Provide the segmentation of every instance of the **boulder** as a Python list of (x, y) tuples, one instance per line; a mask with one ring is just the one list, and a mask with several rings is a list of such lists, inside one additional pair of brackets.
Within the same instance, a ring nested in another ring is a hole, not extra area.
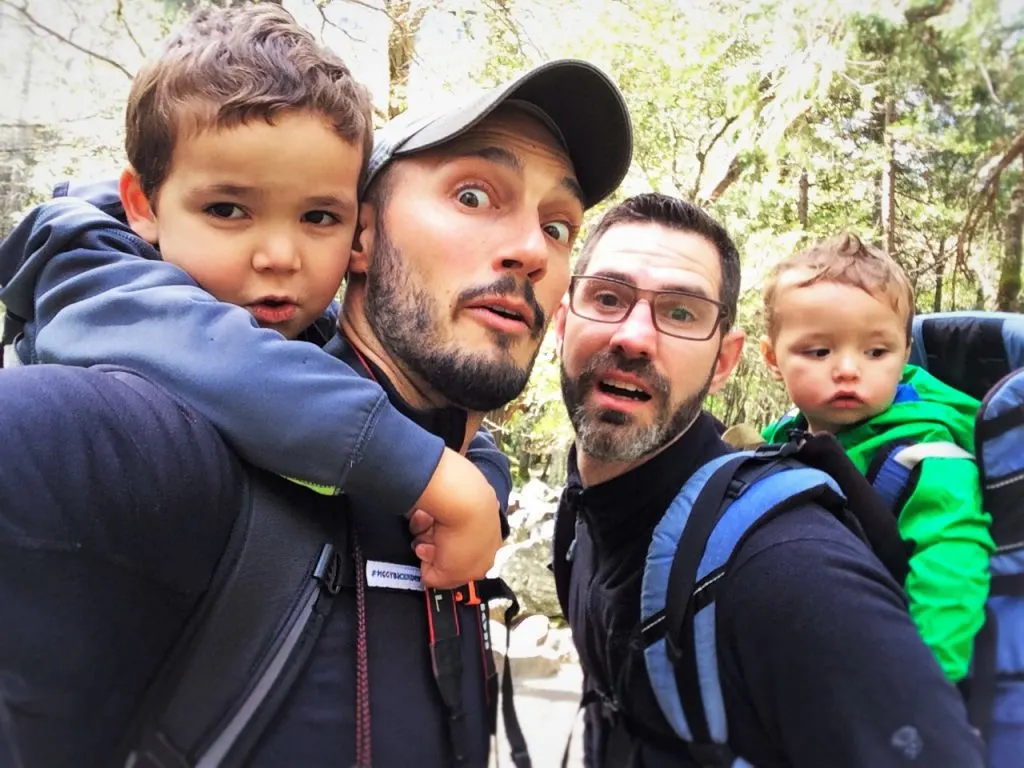
[(517, 595), (521, 608), (521, 614), (527, 616), (537, 614), (550, 617), (561, 616), (561, 611), (557, 597), (553, 575), (548, 567), (552, 557), (552, 543), (548, 526), (541, 526), (548, 535), (542, 536), (539, 532), (524, 541), (503, 547), (496, 558), (495, 573), (503, 579)]
[(489, 626), (496, 669), (502, 674), (506, 658), (511, 664), (511, 670), (514, 679), (549, 677), (557, 674), (562, 661), (556, 650), (546, 644), (550, 629), (548, 619), (542, 616), (532, 616), (517, 624), (512, 630), (508, 648), (505, 647), (506, 632), (504, 625), (492, 619)]

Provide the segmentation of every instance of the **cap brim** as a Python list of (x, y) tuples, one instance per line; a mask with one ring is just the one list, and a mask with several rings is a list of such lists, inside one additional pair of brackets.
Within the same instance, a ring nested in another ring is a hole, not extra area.
[(458, 108), (443, 112), (395, 148), (392, 157), (423, 151), (443, 144), (462, 134), (486, 117), (500, 105), (511, 100), (526, 102), (543, 112), (557, 129), (572, 162), (588, 208), (604, 199), (618, 187), (628, 170), (632, 155), (632, 126), (627, 108), (619, 89), (601, 70), (588, 62), (576, 60), (558, 60), (546, 63)]

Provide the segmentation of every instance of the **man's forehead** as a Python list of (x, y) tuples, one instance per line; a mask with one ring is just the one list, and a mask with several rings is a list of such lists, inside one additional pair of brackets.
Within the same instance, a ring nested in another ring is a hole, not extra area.
[(716, 246), (701, 234), (653, 223), (629, 223), (614, 225), (603, 234), (595, 246), (587, 268), (588, 275), (611, 270), (632, 276), (637, 283), (656, 283), (645, 287), (669, 289), (673, 286), (683, 288), (702, 283), (717, 296), (722, 284), (721, 259)]
[(586, 209), (585, 196), (577, 178), (567, 151), (543, 123), (527, 113), (514, 108), (503, 108), (445, 144), (422, 152), (440, 164), (463, 158), (478, 157), (495, 164), (507, 167), (521, 177), (525, 174), (528, 166), (539, 157), (541, 163), (552, 167), (559, 177), (558, 183)]

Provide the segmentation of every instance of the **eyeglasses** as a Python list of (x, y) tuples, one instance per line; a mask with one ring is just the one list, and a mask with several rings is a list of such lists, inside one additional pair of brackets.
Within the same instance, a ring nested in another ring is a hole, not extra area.
[(575, 275), (570, 279), (570, 310), (580, 318), (605, 323), (620, 323), (629, 316), (640, 298), (648, 302), (654, 327), (665, 335), (692, 340), (705, 340), (710, 338), (728, 314), (725, 305), (705, 297), (681, 291), (642, 290), (631, 284), (614, 278)]

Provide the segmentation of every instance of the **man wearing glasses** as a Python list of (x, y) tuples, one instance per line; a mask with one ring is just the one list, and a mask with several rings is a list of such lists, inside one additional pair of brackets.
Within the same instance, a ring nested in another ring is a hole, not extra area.
[[(701, 408), (705, 397), (721, 388), (740, 359), (745, 334), (734, 327), (740, 279), (739, 253), (724, 228), (697, 207), (668, 196), (648, 194), (628, 199), (607, 213), (583, 247), (568, 295), (555, 314), (564, 398), (576, 436), (557, 519), (575, 521), (575, 543), (553, 564), (585, 676), (586, 726), (584, 750), (587, 765), (621, 768), (707, 766), (709, 757), (675, 735), (658, 708), (646, 671), (639, 628), (642, 573), (653, 530), (684, 483), (705, 463), (730, 451), (720, 438), (715, 420)], [(866, 546), (825, 509), (811, 503), (771, 519), (740, 544), (716, 598), (717, 656), (732, 755), (717, 754), (714, 764), (726, 767), (865, 768), (926, 765), (937, 768), (981, 766), (980, 744), (970, 731), (959, 695), (946, 681), (910, 620), (901, 590)]]

